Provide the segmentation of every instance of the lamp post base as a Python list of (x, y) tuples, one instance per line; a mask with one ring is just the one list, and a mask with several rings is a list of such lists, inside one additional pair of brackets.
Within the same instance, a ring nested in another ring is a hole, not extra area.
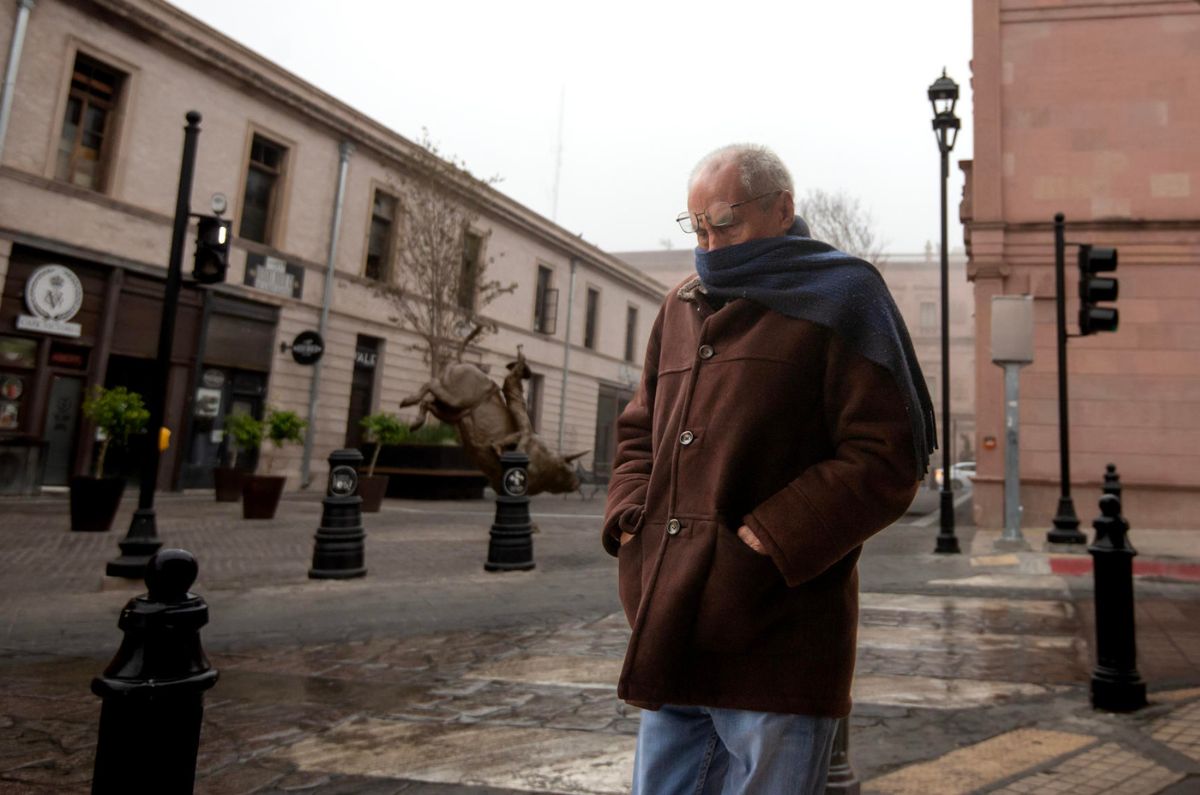
[(106, 566), (106, 576), (121, 577), (132, 579), (143, 579), (145, 568), (150, 559), (162, 546), (162, 541), (157, 537), (155, 508), (151, 507), (135, 509), (127, 536), (118, 545), (122, 554), (117, 558), (108, 562)]
[(1053, 520), (1054, 527), (1046, 534), (1047, 542), (1053, 544), (1086, 544), (1086, 535), (1079, 530), (1080, 523), (1075, 511), (1072, 498), (1068, 495), (1060, 497), (1057, 514)]
[(955, 532), (953, 494), (950, 490), (943, 489), (940, 493), (940, 528), (934, 553), (949, 554), (960, 554), (961, 550)]

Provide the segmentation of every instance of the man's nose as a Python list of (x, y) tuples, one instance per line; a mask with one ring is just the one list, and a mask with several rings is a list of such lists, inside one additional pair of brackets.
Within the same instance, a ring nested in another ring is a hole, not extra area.
[(707, 217), (701, 217), (700, 221), (703, 227), (706, 241), (705, 250), (712, 251), (724, 247), (728, 245), (724, 235), (725, 229), (722, 227), (713, 227), (709, 222)]

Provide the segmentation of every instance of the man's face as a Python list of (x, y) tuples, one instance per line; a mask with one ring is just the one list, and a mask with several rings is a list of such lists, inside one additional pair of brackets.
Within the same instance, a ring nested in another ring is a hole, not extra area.
[(717, 202), (735, 204), (751, 198), (741, 183), (739, 171), (736, 163), (727, 163), (717, 168), (705, 171), (694, 180), (688, 198), (688, 211), (695, 216), (700, 216), (696, 234), (698, 247), (710, 251), (752, 240), (785, 235), (793, 222), (794, 208), (792, 197), (788, 192), (773, 193), (754, 201), (733, 209), (733, 223), (720, 227), (712, 227), (706, 215), (700, 215)]

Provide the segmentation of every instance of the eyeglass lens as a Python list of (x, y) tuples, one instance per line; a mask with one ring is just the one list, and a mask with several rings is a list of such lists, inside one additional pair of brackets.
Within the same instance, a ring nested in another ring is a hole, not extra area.
[(716, 202), (708, 207), (703, 213), (695, 216), (690, 213), (681, 214), (677, 219), (683, 231), (690, 234), (696, 232), (700, 227), (699, 215), (707, 217), (709, 225), (713, 227), (722, 227), (731, 223), (733, 219), (733, 208), (728, 202)]

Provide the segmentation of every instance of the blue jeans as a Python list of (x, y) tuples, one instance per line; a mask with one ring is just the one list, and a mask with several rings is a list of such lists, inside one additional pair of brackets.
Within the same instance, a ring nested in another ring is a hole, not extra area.
[(820, 795), (824, 790), (838, 719), (702, 707), (664, 705), (659, 711), (642, 711), (634, 768), (633, 795)]

